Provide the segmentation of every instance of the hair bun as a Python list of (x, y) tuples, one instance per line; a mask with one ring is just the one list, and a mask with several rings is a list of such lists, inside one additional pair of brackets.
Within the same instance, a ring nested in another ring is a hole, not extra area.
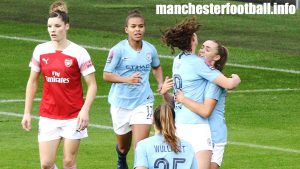
[(68, 13), (68, 11), (67, 4), (63, 1), (59, 0), (54, 2), (50, 5), (49, 12), (49, 13), (56, 12), (61, 12)]

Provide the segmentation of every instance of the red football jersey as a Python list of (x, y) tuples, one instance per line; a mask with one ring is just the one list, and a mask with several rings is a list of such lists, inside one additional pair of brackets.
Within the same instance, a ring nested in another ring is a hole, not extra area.
[(76, 44), (71, 42), (69, 46), (62, 51), (56, 51), (53, 47), (52, 42), (47, 42), (37, 46), (34, 51), (32, 59), (30, 64), (31, 70), (42, 73), (43, 79), (43, 84), (42, 99), (40, 105), (40, 116), (55, 119), (67, 119), (76, 118), (84, 103), (83, 96), (83, 92), (81, 79), (81, 75), (85, 76), (96, 71), (93, 65), (90, 57), (87, 51), (83, 48)]

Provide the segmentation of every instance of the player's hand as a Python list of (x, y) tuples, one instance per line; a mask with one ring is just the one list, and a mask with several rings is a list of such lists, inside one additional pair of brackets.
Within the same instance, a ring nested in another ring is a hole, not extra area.
[(78, 123), (77, 130), (80, 131), (81, 131), (88, 127), (89, 121), (89, 117), (88, 112), (81, 110), (78, 115), (77, 118), (77, 125)]
[(164, 84), (163, 82), (160, 92), (159, 90), (160, 95), (161, 93), (162, 95), (167, 93), (169, 89), (170, 90), (172, 88), (173, 88), (174, 83), (172, 78), (169, 78), (167, 75), (164, 82)]
[(183, 103), (185, 98), (184, 94), (181, 90), (177, 90), (177, 92), (175, 94), (175, 101), (181, 103)]
[(23, 118), (21, 122), (22, 128), (27, 131), (30, 131), (31, 129), (31, 115), (28, 113), (24, 113)]
[(142, 77), (141, 78), (141, 73), (137, 72), (138, 73), (135, 73), (129, 77), (128, 78), (128, 83), (133, 85), (137, 85), (140, 84)]
[(231, 77), (235, 86), (234, 88), (238, 86), (241, 82), (241, 81), (240, 77), (236, 74), (232, 74)]

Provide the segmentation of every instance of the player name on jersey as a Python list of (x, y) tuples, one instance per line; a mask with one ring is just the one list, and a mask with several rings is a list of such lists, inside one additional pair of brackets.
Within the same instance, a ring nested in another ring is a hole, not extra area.
[[(154, 145), (154, 148), (156, 153), (165, 152), (173, 152), (173, 149), (172, 151), (171, 146), (167, 145)], [(181, 152), (185, 152), (185, 148), (186, 146), (181, 145), (179, 146), (181, 151)]]

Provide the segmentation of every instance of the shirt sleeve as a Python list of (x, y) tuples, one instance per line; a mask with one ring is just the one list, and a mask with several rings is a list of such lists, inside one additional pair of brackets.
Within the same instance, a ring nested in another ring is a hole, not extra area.
[(148, 163), (146, 150), (144, 145), (142, 141), (140, 141), (137, 145), (136, 150), (135, 148), (134, 163), (134, 168), (143, 166), (144, 167), (149, 168)]
[(205, 90), (205, 98), (209, 98), (217, 100), (219, 100), (220, 96), (222, 93), (222, 88), (217, 85), (210, 82), (208, 83), (207, 84)]
[(154, 46), (150, 46), (152, 47), (152, 59), (151, 66), (154, 68), (158, 67), (160, 64), (159, 56), (158, 55), (157, 51)]
[(33, 52), (33, 54), (31, 60), (29, 64), (29, 68), (30, 67), (32, 71), (39, 72), (40, 72), (40, 55), (39, 46), (40, 45), (36, 46)]
[(221, 73), (220, 71), (211, 67), (206, 64), (203, 58), (200, 58), (200, 62), (194, 64), (197, 64), (197, 69), (195, 70), (198, 75), (211, 82), (215, 80)]
[(90, 56), (88, 52), (83, 48), (81, 52), (81, 54), (79, 64), (80, 71), (83, 77), (84, 76), (85, 76), (94, 72), (95, 72), (95, 68), (94, 67)]
[(119, 63), (121, 58), (121, 53), (120, 49), (116, 48), (118, 47), (113, 47), (109, 52), (106, 62), (104, 69), (105, 72), (114, 72), (115, 69)]

